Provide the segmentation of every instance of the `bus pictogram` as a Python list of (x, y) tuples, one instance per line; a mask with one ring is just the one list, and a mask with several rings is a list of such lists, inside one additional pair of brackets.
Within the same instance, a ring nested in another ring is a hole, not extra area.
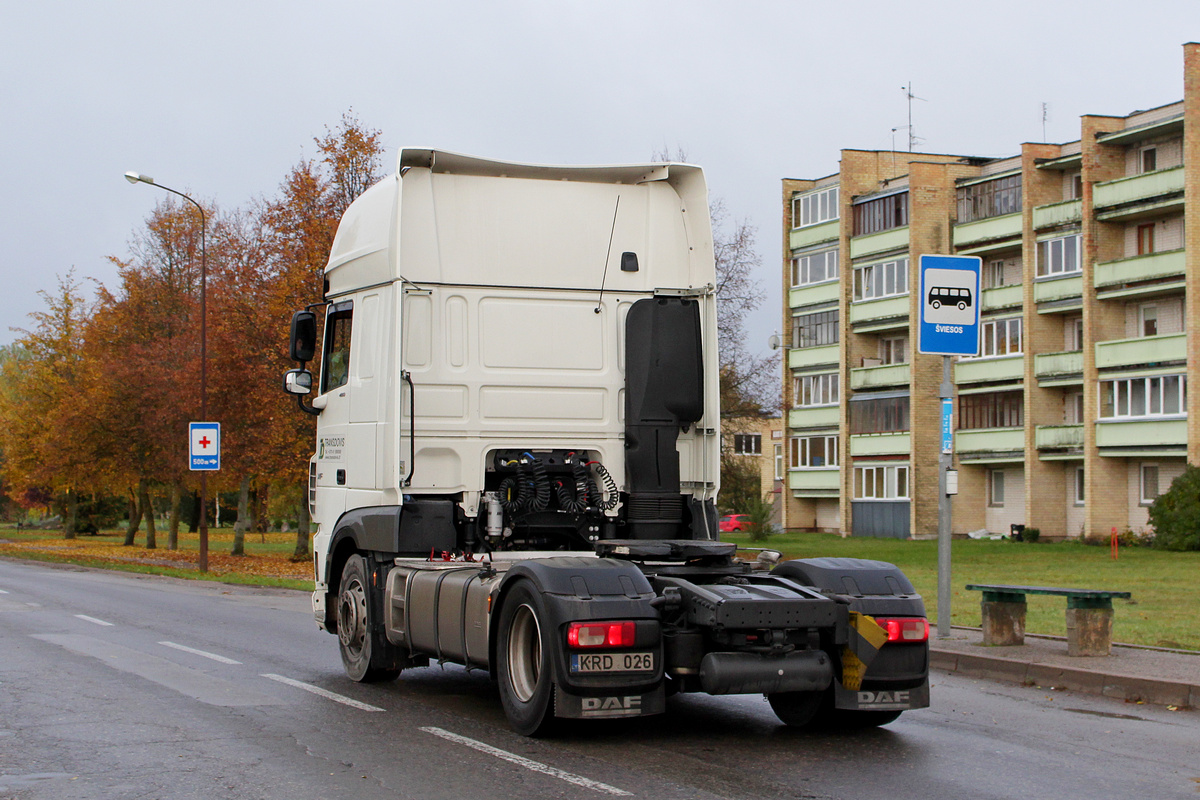
[(939, 309), (944, 305), (956, 306), (960, 311), (965, 310), (972, 305), (972, 293), (968, 288), (945, 287), (934, 286), (928, 291), (928, 302), (932, 309)]

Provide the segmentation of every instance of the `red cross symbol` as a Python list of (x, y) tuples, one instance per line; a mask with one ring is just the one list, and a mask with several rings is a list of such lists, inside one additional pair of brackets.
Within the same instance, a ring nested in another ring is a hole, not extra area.
[(206, 435), (197, 442), (205, 449), (212, 443)]

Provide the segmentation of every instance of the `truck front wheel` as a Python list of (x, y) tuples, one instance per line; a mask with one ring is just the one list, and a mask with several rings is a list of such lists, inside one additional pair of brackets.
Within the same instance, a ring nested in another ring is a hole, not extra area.
[(349, 557), (342, 572), (337, 608), (337, 622), (339, 646), (345, 671), (350, 678), (358, 682), (376, 682), (394, 680), (400, 673), (401, 669), (372, 665), (373, 659), (377, 661), (382, 653), (376, 653), (374, 613), (368, 592), (367, 563), (363, 556), (355, 554)]
[(547, 628), (547, 615), (540, 595), (526, 582), (513, 587), (505, 601), (500, 616), (497, 672), (502, 705), (511, 726), (522, 735), (531, 736), (546, 732), (553, 720), (553, 683), (550, 649), (553, 645), (553, 636)]
[(811, 691), (813, 692), (782, 692), (765, 695), (772, 709), (780, 720), (790, 727), (803, 727), (810, 724), (821, 708), (824, 697), (824, 692)]

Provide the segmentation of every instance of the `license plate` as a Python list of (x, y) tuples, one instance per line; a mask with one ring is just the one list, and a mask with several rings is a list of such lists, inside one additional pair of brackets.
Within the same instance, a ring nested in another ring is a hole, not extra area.
[(570, 672), (576, 674), (583, 674), (631, 672), (653, 672), (655, 668), (654, 652), (633, 652), (635, 653), (571, 654), (570, 665)]

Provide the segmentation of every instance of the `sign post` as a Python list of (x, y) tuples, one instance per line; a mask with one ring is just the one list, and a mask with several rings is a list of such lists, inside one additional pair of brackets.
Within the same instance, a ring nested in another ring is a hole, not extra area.
[(951, 355), (975, 356), (979, 351), (980, 323), (979, 317), (981, 258), (966, 256), (921, 255), (920, 260), (920, 302), (921, 314), (918, 327), (918, 353), (943, 355), (943, 373), (939, 396), (941, 400), (941, 451), (939, 460), (937, 636), (949, 639), (951, 624), (951, 493), (957, 493), (957, 480), (950, 486), (950, 474), (953, 464), (953, 384), (951, 372)]

